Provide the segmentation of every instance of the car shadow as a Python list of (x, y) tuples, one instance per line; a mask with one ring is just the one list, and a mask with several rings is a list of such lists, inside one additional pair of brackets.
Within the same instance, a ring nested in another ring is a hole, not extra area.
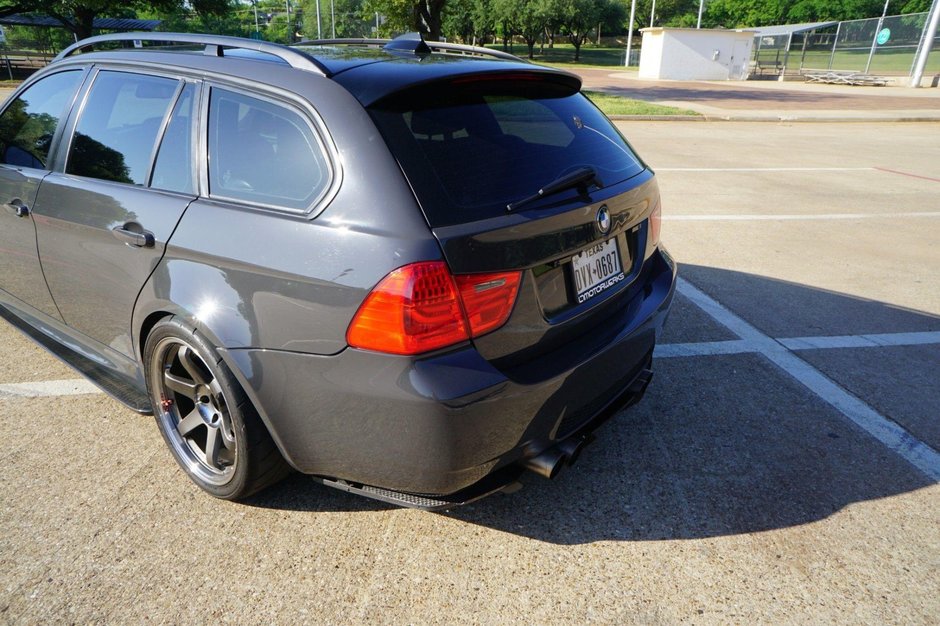
[[(509, 495), (497, 495), (447, 513), (449, 518), (550, 543), (577, 544), (604, 541), (670, 540), (738, 535), (807, 524), (827, 517), (851, 505), (915, 491), (936, 484), (758, 353), (655, 359), (656, 376), (644, 400), (603, 425), (578, 462), (551, 482), (530, 474), (522, 478), (524, 489)], [(753, 275), (699, 266), (682, 266), (682, 275), (772, 336), (839, 335), (940, 330), (940, 317), (887, 304)], [(296, 477), (250, 500), (252, 506), (311, 511), (372, 511), (394, 508), (312, 484), (308, 478)], [(696, 341), (682, 334), (685, 323), (703, 324), (679, 315), (672, 318), (664, 342)], [(904, 377), (904, 371), (883, 371), (884, 376)], [(692, 309), (677, 306), (676, 313)]]

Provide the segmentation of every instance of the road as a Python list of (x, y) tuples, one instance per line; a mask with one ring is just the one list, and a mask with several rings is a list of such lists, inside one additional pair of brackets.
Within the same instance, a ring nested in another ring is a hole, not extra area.
[(7, 324), (0, 324), (0, 622), (78, 622), (241, 623), (510, 623), (703, 623), (796, 622), (935, 623), (940, 606), (940, 250), (940, 124), (807, 124), (623, 122), (622, 131), (657, 172), (665, 205), (664, 239), (679, 263), (683, 282), (655, 363), (656, 376), (644, 401), (607, 424), (576, 465), (551, 482), (532, 475), (521, 492), (494, 497), (445, 515), (398, 509), (317, 486), (299, 475), (244, 504), (220, 503), (196, 491), (174, 464), (150, 417), (137, 416), (89, 387)]

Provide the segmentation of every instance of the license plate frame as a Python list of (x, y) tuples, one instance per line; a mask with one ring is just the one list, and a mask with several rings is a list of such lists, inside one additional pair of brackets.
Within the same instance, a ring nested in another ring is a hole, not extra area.
[(572, 283), (576, 302), (580, 304), (589, 300), (610, 289), (625, 278), (618, 239), (614, 237), (583, 250), (571, 258)]

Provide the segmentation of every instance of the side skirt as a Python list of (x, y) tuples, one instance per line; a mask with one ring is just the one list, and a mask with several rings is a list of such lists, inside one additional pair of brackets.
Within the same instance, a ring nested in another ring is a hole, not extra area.
[(101, 389), (107, 394), (138, 413), (147, 415), (153, 412), (148, 394), (128, 379), (116, 373), (111, 369), (83, 355), (33, 326), (4, 304), (0, 302), (0, 316), (40, 346), (59, 359), (64, 362)]

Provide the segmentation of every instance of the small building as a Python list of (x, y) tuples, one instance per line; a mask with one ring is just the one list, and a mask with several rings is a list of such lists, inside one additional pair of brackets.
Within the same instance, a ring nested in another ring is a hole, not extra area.
[(638, 78), (656, 80), (747, 80), (754, 38), (754, 31), (739, 29), (730, 30), (657, 27), (641, 29), (642, 43)]

